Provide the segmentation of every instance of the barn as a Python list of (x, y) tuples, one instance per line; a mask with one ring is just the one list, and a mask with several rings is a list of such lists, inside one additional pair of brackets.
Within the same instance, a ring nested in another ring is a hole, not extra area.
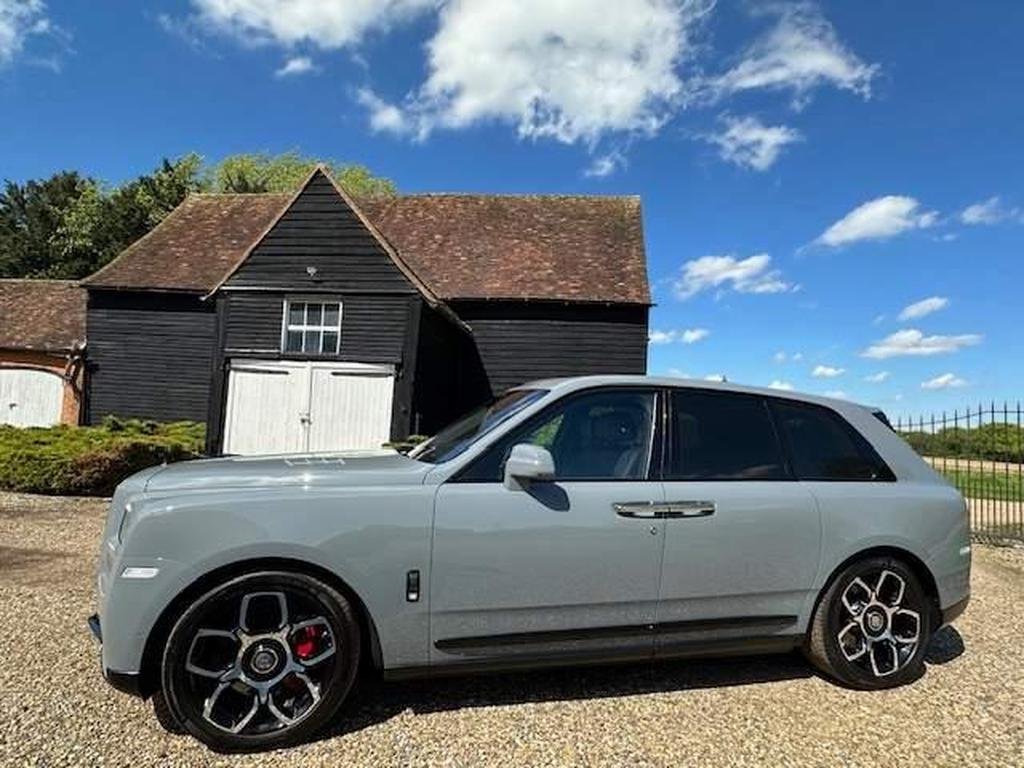
[(60, 424), (78, 425), (83, 393), (83, 356), (86, 328), (86, 292), (71, 281), (44, 280), (0, 279), (0, 424), (22, 427), (42, 427)]
[(422, 194), (354, 201), (322, 167), (315, 170), (295, 194), (195, 194), (108, 265), (82, 282), (88, 293), (87, 422), (96, 424), (109, 414), (157, 420), (189, 419), (207, 422), (209, 451), (242, 454), (372, 447), (413, 434), (429, 434), (474, 405), (511, 386), (530, 379), (597, 372), (642, 373), (646, 368), (647, 326), (650, 302), (639, 198), (588, 196)]

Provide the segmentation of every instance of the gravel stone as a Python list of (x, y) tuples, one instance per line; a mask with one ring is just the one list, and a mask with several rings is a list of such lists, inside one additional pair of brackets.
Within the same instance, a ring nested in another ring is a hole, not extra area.
[(318, 741), (290, 750), (245, 756), (220, 756), (188, 737), (168, 735), (157, 725), (149, 704), (115, 692), (100, 677), (97, 648), (84, 623), (95, 602), (93, 572), (105, 501), (0, 494), (0, 766), (337, 766), (749, 766), (1024, 765), (1024, 573), (1024, 550), (975, 547), (972, 604), (954, 628), (943, 629), (930, 647), (927, 674), (915, 684), (898, 690), (873, 693), (846, 690), (818, 677), (798, 655), (690, 661), (657, 665), (575, 669), (400, 684), (366, 684), (343, 710), (335, 727)]

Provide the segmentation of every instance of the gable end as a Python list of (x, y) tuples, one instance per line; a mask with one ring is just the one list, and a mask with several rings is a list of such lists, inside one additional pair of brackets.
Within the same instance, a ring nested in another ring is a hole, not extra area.
[(380, 241), (322, 170), (317, 169), (279, 217), (251, 249), (222, 285), (223, 289), (275, 289), (289, 291), (338, 291), (364, 293), (413, 294), (418, 289), (399, 267)]

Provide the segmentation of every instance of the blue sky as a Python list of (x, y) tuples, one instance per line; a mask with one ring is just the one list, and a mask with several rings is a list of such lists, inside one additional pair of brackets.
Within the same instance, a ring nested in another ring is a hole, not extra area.
[(362, 163), (396, 180), (403, 191), (558, 192), (642, 195), (653, 293), (651, 370), (845, 395), (899, 413), (927, 412), (1022, 395), (1024, 344), (1020, 330), (1024, 229), (1024, 55), (1024, 4), (1013, 2), (746, 3), (703, 0), (517, 0), (349, 0), (185, 0), (178, 2), (0, 0), (0, 177), (21, 181), (71, 167), (115, 183), (150, 169), (162, 158), (196, 150), (211, 160), (236, 151), (289, 151)]

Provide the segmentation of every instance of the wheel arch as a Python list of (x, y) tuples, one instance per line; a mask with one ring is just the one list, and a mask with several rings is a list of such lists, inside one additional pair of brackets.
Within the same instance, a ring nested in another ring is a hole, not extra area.
[(215, 568), (198, 577), (176, 595), (161, 612), (148, 634), (144, 647), (140, 669), (139, 692), (146, 699), (160, 688), (160, 666), (162, 654), (173, 625), (192, 602), (219, 583), (253, 572), (272, 570), (303, 574), (321, 580), (336, 589), (351, 602), (359, 618), (363, 648), (363, 663), (378, 671), (383, 668), (383, 658), (379, 636), (375, 623), (364, 601), (355, 590), (336, 573), (324, 567), (308, 561), (285, 557), (261, 557), (241, 560)]
[[(821, 601), (839, 575), (849, 566), (858, 561), (875, 557), (891, 557), (905, 563), (919, 580), (930, 603), (934, 620), (941, 616), (940, 602), (937, 581), (925, 562), (917, 555), (908, 549), (894, 545), (876, 545), (859, 550), (845, 558), (832, 569), (816, 595), (810, 616), (813, 617), (817, 611)], [(933, 626), (938, 626), (933, 620)]]

